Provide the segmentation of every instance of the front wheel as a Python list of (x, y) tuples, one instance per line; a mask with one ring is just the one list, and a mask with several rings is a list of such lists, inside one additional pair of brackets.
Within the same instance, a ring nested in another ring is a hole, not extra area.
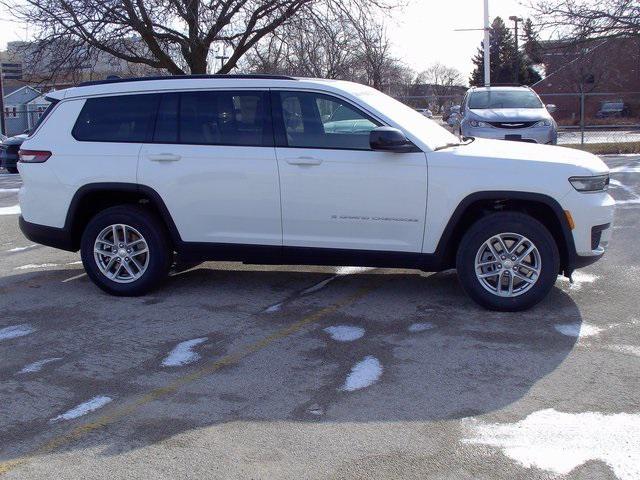
[(121, 296), (135, 296), (144, 294), (156, 287), (165, 279), (172, 261), (172, 251), (164, 226), (155, 215), (138, 206), (116, 206), (105, 210), (90, 220), (83, 234), (81, 242), (81, 257), (87, 274), (98, 287), (111, 294)]
[(518, 311), (527, 309), (538, 303), (546, 296), (554, 284), (559, 270), (559, 252), (554, 238), (544, 225), (530, 216), (516, 212), (499, 212), (484, 217), (471, 226), (462, 239), (457, 253), (456, 264), (459, 279), (466, 293), (476, 302), (487, 309), (502, 311)]

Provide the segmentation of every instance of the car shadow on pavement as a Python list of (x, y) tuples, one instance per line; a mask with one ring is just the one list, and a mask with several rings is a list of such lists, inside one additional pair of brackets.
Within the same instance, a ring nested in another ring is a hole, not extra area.
[[(56, 270), (0, 278), (0, 290), (9, 293), (1, 303), (4, 315), (0, 328), (17, 324), (33, 326), (32, 334), (0, 342), (0, 353), (6, 360), (0, 368), (1, 395), (11, 414), (0, 417), (0, 445), (13, 446), (0, 453), (5, 460), (26, 454), (41, 444), (91, 421), (100, 427), (90, 431), (92, 440), (107, 447), (102, 454), (109, 455), (166, 441), (178, 435), (235, 422), (302, 422), (342, 424), (361, 422), (436, 421), (481, 415), (504, 408), (524, 397), (542, 378), (555, 372), (573, 348), (577, 338), (561, 334), (555, 327), (561, 323), (579, 327), (582, 321), (579, 309), (570, 296), (556, 287), (542, 303), (527, 312), (511, 313), (488, 312), (475, 305), (461, 291), (454, 271), (431, 274), (378, 270), (334, 277), (325, 271), (214, 267), (190, 270), (171, 278), (161, 290), (142, 298), (114, 298), (100, 292), (85, 278), (62, 284), (71, 272)], [(99, 394), (114, 399), (105, 408), (75, 420), (54, 422), (50, 419)], [(191, 350), (200, 358), (185, 366), (163, 367), (162, 362), (178, 343), (192, 339), (205, 339)], [(24, 365), (48, 357), (62, 358), (36, 373), (17, 374)], [(332, 337), (325, 327), (347, 327), (349, 341)], [(81, 448), (84, 444), (75, 439), (66, 446)]]

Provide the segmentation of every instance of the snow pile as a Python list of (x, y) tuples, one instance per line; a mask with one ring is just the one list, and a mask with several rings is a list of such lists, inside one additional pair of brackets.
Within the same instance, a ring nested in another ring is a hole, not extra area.
[(421, 323), (415, 323), (409, 326), (408, 329), (409, 332), (414, 333), (421, 332), (435, 328), (435, 325), (429, 322), (425, 322)]
[(594, 336), (600, 333), (603, 329), (595, 326), (583, 323), (576, 323), (574, 324), (560, 324), (554, 325), (555, 330), (562, 334), (566, 336), (575, 337), (585, 337)]
[(353, 391), (368, 387), (375, 383), (380, 377), (382, 375), (383, 369), (382, 365), (378, 359), (372, 356), (368, 356), (353, 366), (344, 384), (340, 389), (344, 391)]
[(208, 338), (204, 337), (203, 338), (199, 338), (182, 342), (175, 347), (162, 362), (162, 366), (167, 367), (183, 366), (197, 361), (200, 357), (200, 355), (192, 350), (196, 346), (205, 342)]
[(333, 340), (341, 342), (347, 342), (354, 341), (364, 336), (365, 331), (362, 327), (343, 325), (338, 326), (333, 326), (325, 328), (324, 327), (324, 331), (330, 335)]
[(34, 332), (36, 330), (28, 324), (22, 324), (18, 325), (10, 326), (0, 329), (0, 340), (5, 340), (25, 336)]
[(100, 408), (111, 402), (112, 398), (105, 396), (96, 396), (85, 402), (50, 420), (50, 422), (55, 422), (63, 420), (69, 420), (77, 418), (87, 414)]
[(488, 424), (467, 418), (463, 423), (470, 431), (470, 437), (463, 440), (464, 443), (487, 445), (501, 449), (504, 454), (526, 468), (534, 467), (548, 471), (558, 475), (566, 475), (575, 468), (591, 460), (601, 461), (606, 463), (620, 480), (635, 480), (640, 478), (640, 414), (631, 414), (623, 413), (608, 415), (595, 412), (588, 412), (575, 414), (560, 412), (553, 409), (546, 409), (531, 414), (521, 421), (513, 424)]
[(50, 363), (57, 361), (62, 360), (62, 357), (55, 357), (51, 358), (48, 358), (38, 361), (32, 363), (27, 365), (21, 370), (18, 372), (19, 374), (28, 373), (32, 373), (40, 371), (44, 366)]

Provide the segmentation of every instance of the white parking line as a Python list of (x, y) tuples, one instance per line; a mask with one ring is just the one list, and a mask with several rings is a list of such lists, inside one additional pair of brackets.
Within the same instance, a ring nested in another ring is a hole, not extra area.
[(0, 207), (0, 215), (18, 215), (22, 212), (19, 205), (13, 205), (15, 206), (4, 207)]
[(79, 279), (87, 275), (86, 273), (84, 273), (62, 280), (62, 283), (66, 283), (74, 280)]

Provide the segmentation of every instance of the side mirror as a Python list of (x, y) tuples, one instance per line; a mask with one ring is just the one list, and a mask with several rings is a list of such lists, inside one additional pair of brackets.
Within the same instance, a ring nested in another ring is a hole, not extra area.
[(547, 103), (546, 108), (549, 113), (554, 113), (557, 109), (556, 105), (554, 104), (548, 104)]
[(370, 131), (369, 137), (369, 141), (371, 149), (374, 150), (394, 152), (409, 152), (415, 149), (414, 145), (407, 139), (403, 132), (395, 128), (389, 127), (379, 127)]

